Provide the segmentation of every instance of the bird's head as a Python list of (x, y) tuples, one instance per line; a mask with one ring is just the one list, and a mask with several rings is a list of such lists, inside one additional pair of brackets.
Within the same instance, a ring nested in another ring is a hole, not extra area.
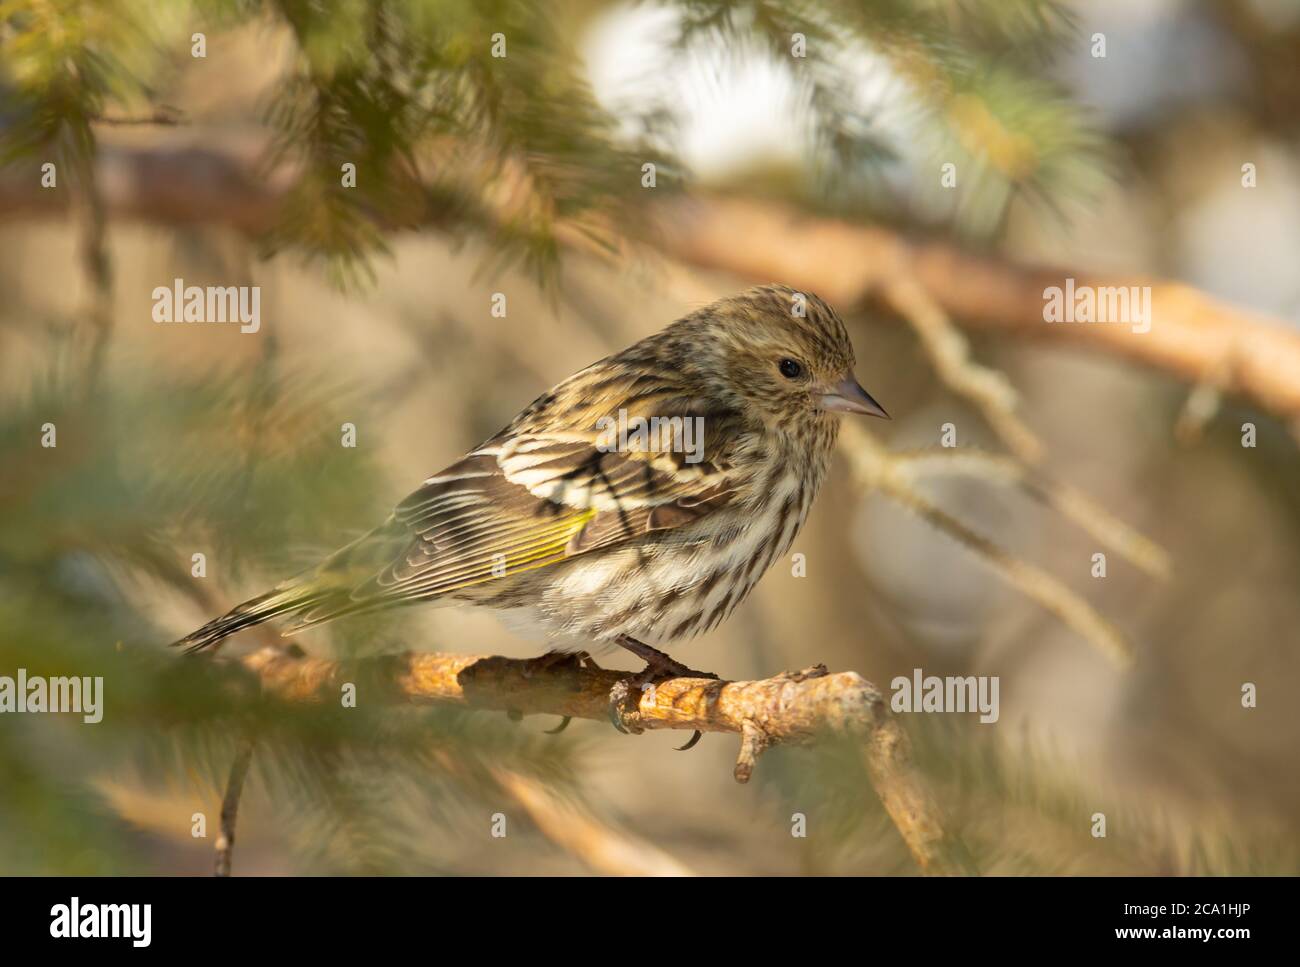
[(721, 376), (720, 390), (754, 413), (778, 424), (804, 424), (846, 412), (889, 419), (888, 414), (858, 383), (853, 371), (855, 359), (848, 333), (835, 311), (820, 297), (781, 285), (764, 285), (715, 303), (682, 320), (699, 325), (696, 337), (707, 369)]

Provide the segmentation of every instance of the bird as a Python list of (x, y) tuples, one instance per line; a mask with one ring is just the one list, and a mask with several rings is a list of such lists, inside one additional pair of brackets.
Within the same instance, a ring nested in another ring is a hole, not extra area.
[(647, 663), (636, 683), (667, 677), (716, 675), (694, 671), (660, 649), (714, 629), (743, 602), (763, 574), (790, 549), (826, 476), (842, 415), (889, 416), (854, 377), (854, 349), (842, 319), (824, 299), (784, 284), (758, 286), (692, 311), (659, 331), (581, 370), (542, 394), (492, 437), (434, 475), (398, 503), (385, 522), (312, 568), (229, 610), (173, 644), (192, 652), (208, 648), (238, 631), (274, 619), (288, 619), (285, 636), (346, 616), (417, 603), (487, 607), (527, 633), (623, 647)]

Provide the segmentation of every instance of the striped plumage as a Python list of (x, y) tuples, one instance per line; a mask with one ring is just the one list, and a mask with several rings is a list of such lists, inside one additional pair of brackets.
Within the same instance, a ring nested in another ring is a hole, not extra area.
[[(279, 616), (291, 619), (286, 634), (349, 614), (424, 600), (484, 606), (502, 611), (510, 622), (591, 641), (633, 638), (664, 643), (710, 630), (726, 617), (793, 541), (824, 478), (838, 426), (835, 410), (885, 415), (852, 379), (853, 353), (844, 325), (826, 302), (781, 286), (764, 286), (698, 310), (646, 339), (577, 373), (537, 399), (500, 432), (403, 499), (384, 524), (307, 572), (239, 606), (177, 643), (201, 649), (245, 627)], [(622, 410), (626, 425), (640, 418), (701, 418), (702, 445), (685, 453), (654, 446), (655, 440), (619, 441), (608, 428)]]

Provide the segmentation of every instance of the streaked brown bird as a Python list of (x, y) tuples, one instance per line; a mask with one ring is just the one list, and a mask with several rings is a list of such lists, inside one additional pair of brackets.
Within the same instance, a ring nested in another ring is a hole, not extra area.
[(570, 377), (539, 397), (495, 436), (425, 482), (397, 506), (385, 523), (313, 568), (239, 605), (176, 643), (199, 650), (247, 627), (283, 616), (292, 619), (285, 635), (346, 615), (426, 601), (496, 608), (511, 626), (624, 647), (648, 662), (640, 680), (695, 673), (653, 647), (711, 630), (742, 602), (766, 570), (792, 545), (825, 476), (841, 413), (888, 416), (853, 377), (854, 352), (842, 321), (823, 299), (771, 284), (714, 303)]

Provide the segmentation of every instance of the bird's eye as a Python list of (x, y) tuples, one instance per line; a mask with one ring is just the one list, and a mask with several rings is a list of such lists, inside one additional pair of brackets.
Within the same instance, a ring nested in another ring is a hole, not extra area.
[(782, 376), (789, 379), (794, 379), (799, 377), (803, 371), (801, 364), (796, 360), (789, 358), (782, 358), (778, 364), (778, 368)]

